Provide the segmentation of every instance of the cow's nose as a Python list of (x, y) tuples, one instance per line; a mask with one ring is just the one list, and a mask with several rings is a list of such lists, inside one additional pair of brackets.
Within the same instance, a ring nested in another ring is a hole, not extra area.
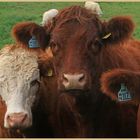
[(79, 73), (81, 74), (63, 74), (62, 83), (63, 85), (66, 90), (75, 89), (83, 89), (86, 83), (87, 79), (85, 74), (83, 73)]
[(24, 124), (27, 118), (27, 114), (25, 113), (21, 113), (23, 112), (19, 113), (13, 113), (8, 115), (7, 117), (7, 121), (9, 125), (10, 128), (16, 128), (24, 126)]

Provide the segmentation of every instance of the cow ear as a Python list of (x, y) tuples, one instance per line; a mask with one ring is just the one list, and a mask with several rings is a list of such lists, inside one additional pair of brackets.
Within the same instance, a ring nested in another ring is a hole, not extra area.
[(105, 22), (103, 23), (104, 29), (102, 36), (102, 40), (103, 42), (108, 44), (113, 43), (119, 43), (123, 41), (131, 36), (134, 29), (134, 24), (130, 17), (122, 16), (118, 17), (115, 17), (110, 20), (107, 22)]
[(121, 85), (124, 84), (130, 94), (131, 98), (130, 100), (126, 100), (125, 102), (133, 103), (135, 104), (140, 103), (140, 87), (139, 89), (140, 81), (140, 73), (136, 73), (131, 71), (120, 69), (114, 69), (116, 70), (112, 70), (107, 72), (103, 74), (102, 75), (100, 81), (101, 79), (101, 89), (103, 93), (110, 97), (114, 100), (119, 101), (118, 96), (118, 94), (121, 88)]
[(45, 49), (48, 45), (50, 37), (49, 35), (44, 28), (44, 27), (41, 26), (36, 24), (37, 23), (29, 22), (22, 22), (17, 24), (13, 27), (12, 31), (12, 35), (15, 39), (17, 43), (20, 43), (26, 46), (29, 46), (29, 40), (34, 36), (36, 39), (38, 43), (40, 48)]

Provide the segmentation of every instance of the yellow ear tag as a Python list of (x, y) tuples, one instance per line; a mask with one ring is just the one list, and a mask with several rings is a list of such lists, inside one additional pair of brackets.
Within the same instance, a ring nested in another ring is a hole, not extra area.
[(47, 76), (49, 77), (53, 76), (53, 70), (51, 68), (49, 69), (48, 70)]
[(102, 39), (106, 39), (110, 37), (111, 35), (111, 33), (109, 33), (103, 37), (102, 38)]

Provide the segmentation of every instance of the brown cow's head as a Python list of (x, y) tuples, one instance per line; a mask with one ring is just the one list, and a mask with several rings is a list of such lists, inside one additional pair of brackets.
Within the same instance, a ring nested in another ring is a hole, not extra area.
[(105, 73), (101, 76), (101, 88), (102, 92), (106, 94), (106, 95), (110, 97), (114, 100), (118, 101), (118, 93), (121, 88), (121, 84), (124, 84), (127, 88), (130, 93), (131, 97), (131, 100), (126, 101), (128, 100), (122, 102), (122, 103), (124, 102), (128, 102), (132, 103), (130, 102), (136, 103), (134, 104), (140, 103), (140, 72), (135, 72), (123, 69), (116, 69), (109, 71)]
[(59, 12), (54, 21), (55, 21), (52, 30), (51, 35), (50, 46), (52, 50), (54, 57), (53, 61), (54, 65), (55, 71), (58, 77), (58, 87), (59, 91), (76, 94), (79, 91), (84, 93), (94, 87), (98, 87), (99, 78), (102, 72), (114, 67), (118, 67), (119, 66), (124, 65), (123, 59), (121, 55), (123, 55), (123, 49), (120, 48), (120, 44), (130, 37), (134, 27), (133, 23), (129, 17), (117, 17), (113, 18), (107, 22), (102, 22), (98, 17), (87, 10), (78, 6), (72, 6), (74, 7), (67, 8)]

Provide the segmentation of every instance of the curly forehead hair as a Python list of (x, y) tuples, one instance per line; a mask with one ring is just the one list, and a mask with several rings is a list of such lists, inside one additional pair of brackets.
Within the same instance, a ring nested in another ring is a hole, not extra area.
[[(99, 20), (98, 15), (94, 14), (89, 10), (86, 9), (86, 8), (79, 6), (73, 6), (66, 8), (59, 11), (58, 15), (53, 19), (53, 22), (51, 22), (47, 25), (45, 26), (47, 26), (47, 30), (50, 30), (51, 31), (55, 26), (60, 27), (72, 21), (74, 21), (78, 23), (78, 24), (85, 25), (85, 24), (88, 25), (89, 23), (93, 23), (99, 25), (101, 25), (101, 21)], [(100, 27), (101, 29), (101, 26)]]

